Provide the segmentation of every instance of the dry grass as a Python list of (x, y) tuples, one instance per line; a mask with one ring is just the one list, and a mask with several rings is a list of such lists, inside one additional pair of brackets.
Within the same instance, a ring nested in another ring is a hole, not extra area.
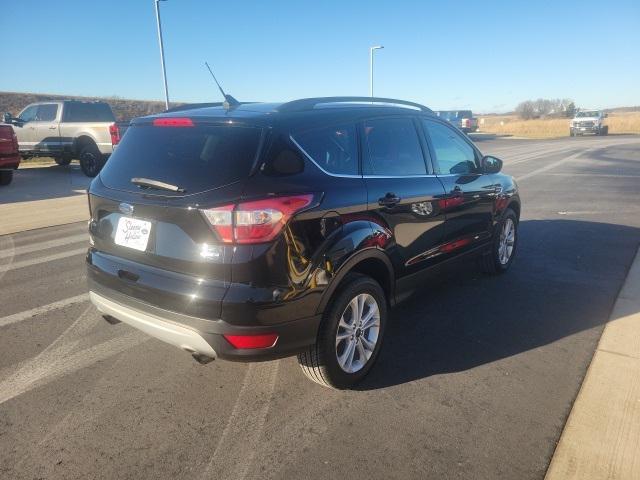
[[(517, 116), (509, 115), (501, 116), (480, 116), (480, 131), (490, 133), (509, 135), (520, 137), (535, 138), (543, 138), (564, 137), (569, 135), (569, 124), (570, 120), (565, 118), (560, 119), (554, 118), (527, 120), (521, 120)], [(630, 133), (640, 134), (640, 112), (610, 112), (606, 123), (609, 127), (609, 133), (613, 134)]]

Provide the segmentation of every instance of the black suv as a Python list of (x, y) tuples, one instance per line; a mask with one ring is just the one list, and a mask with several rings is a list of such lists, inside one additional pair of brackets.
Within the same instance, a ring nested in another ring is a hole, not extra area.
[(267, 360), (297, 354), (303, 372), (316, 383), (337, 388), (347, 388), (367, 375), (379, 354), (388, 318), (388, 309), (418, 289), (426, 276), (451, 259), (473, 255), (490, 274), (507, 271), (516, 251), (520, 201), (514, 179), (500, 173), (502, 161), (482, 154), (464, 135), (420, 104), (382, 98), (334, 97), (297, 100), (280, 104), (207, 104), (135, 120), (89, 191), (90, 213), (90, 247), (87, 256), (90, 298), (109, 323), (124, 322), (191, 353), (201, 364), (219, 358), (241, 361)]

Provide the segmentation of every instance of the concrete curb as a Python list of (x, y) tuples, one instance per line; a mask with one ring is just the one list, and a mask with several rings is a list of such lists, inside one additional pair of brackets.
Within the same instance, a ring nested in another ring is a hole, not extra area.
[(640, 479), (640, 249), (636, 255), (608, 322), (604, 330), (547, 472), (546, 480), (569, 479), (591, 480), (600, 479), (615, 480)]

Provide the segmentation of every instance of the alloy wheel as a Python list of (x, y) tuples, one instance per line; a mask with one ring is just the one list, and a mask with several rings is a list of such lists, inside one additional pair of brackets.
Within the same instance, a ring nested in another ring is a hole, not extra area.
[(362, 369), (372, 356), (376, 346), (380, 329), (380, 310), (377, 302), (373, 296), (367, 293), (362, 293), (353, 298), (346, 307), (339, 321), (335, 344), (338, 363), (341, 369), (348, 373), (355, 373)]
[(498, 252), (499, 261), (502, 265), (506, 265), (509, 261), (512, 255), (515, 243), (516, 230), (514, 221), (510, 218), (507, 218), (504, 223), (500, 235), (500, 240)]

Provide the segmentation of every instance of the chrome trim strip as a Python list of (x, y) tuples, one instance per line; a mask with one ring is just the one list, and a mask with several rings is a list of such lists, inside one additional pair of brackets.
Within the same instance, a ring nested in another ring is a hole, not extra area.
[(317, 167), (324, 173), (328, 175), (333, 177), (344, 178), (363, 178), (362, 175), (335, 174), (327, 171), (316, 162), (304, 149), (293, 137), (292, 135), (289, 135), (290, 140), (294, 143), (299, 150)]
[(366, 179), (368, 178), (372, 179), (377, 178), (385, 179), (404, 178), (421, 178), (444, 177), (449, 177), (458, 176), (461, 174), (431, 174), (409, 175), (398, 176), (376, 175), (358, 175), (336, 174), (329, 172), (319, 165), (301, 145), (294, 139), (293, 135), (289, 135), (290, 139), (301, 152), (317, 167), (324, 173), (332, 177), (345, 178), (362, 178)]

